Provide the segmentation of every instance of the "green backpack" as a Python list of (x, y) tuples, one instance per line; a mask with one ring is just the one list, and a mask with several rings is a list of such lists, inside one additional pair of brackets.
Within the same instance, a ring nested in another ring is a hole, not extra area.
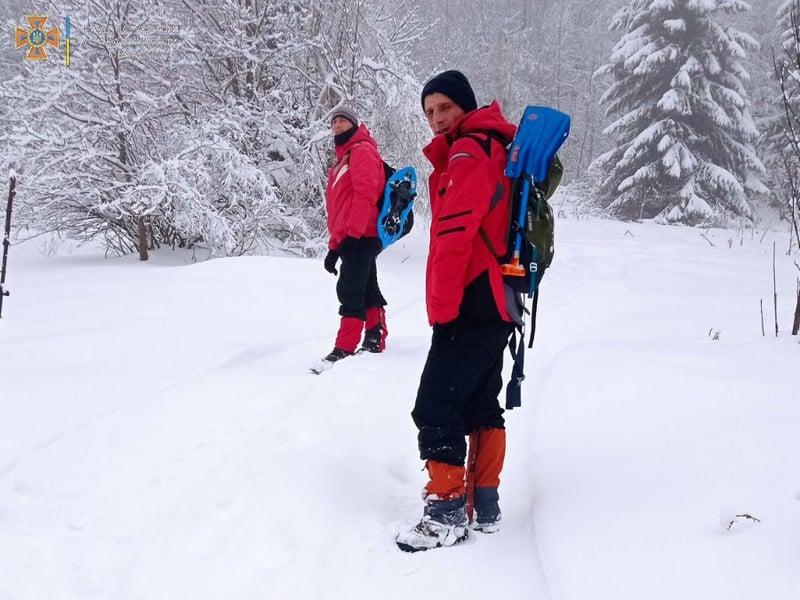
[[(539, 189), (535, 190), (528, 204), (522, 246), (520, 256), (520, 265), (535, 265), (535, 268), (527, 268), (525, 277), (504, 277), (506, 283), (516, 292), (527, 294), (535, 292), (545, 272), (551, 264), (554, 256), (554, 215), (549, 201), (560, 183), (563, 173), (563, 166), (557, 155), (551, 164), (546, 181)], [(512, 200), (507, 245), (508, 251), (506, 255), (500, 258), (501, 264), (510, 261), (518, 226), (515, 217), (519, 212), (519, 207), (521, 192), (516, 182), (510, 195)]]

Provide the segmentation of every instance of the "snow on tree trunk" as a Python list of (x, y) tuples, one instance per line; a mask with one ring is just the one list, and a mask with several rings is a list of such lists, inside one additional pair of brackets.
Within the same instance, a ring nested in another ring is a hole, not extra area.
[(752, 146), (758, 135), (743, 83), (749, 76), (743, 65), (747, 50), (759, 47), (753, 38), (718, 21), (719, 14), (748, 10), (748, 5), (740, 0), (633, 0), (616, 14), (611, 27), (625, 32), (613, 50), (609, 62), (597, 72), (611, 81), (602, 99), (608, 115), (616, 119), (604, 131), (614, 139), (614, 148), (597, 159), (594, 166), (602, 173), (600, 192), (604, 204), (613, 215), (628, 219), (656, 218), (665, 222), (695, 224), (722, 223), (731, 218), (752, 219), (751, 197), (768, 192), (760, 178), (766, 173)]

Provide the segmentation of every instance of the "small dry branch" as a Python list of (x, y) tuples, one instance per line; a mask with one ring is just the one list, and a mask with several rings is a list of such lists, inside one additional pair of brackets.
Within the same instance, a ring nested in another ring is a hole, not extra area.
[(778, 325), (777, 308), (777, 296), (776, 273), (776, 244), (777, 243), (773, 242), (773, 275), (774, 309), (774, 314), (775, 336), (778, 337), (779, 331)]
[(755, 523), (761, 523), (760, 519), (754, 516), (747, 513), (740, 514), (735, 514), (736, 519), (732, 519), (728, 522), (727, 531), (730, 531), (736, 523), (738, 518), (742, 518), (751, 520)]

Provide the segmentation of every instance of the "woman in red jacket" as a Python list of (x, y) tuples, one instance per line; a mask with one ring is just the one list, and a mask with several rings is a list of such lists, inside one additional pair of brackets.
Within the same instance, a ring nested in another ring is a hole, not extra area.
[[(431, 79), (422, 90), (422, 105), (434, 138), (423, 151), (434, 167), (429, 182), (432, 214), (426, 280), (427, 313), (433, 332), (431, 345), (421, 379), (412, 416), (417, 427), (420, 456), (426, 463), (429, 479), (424, 492), (425, 503), (423, 518), (416, 526), (399, 534), (396, 541), (401, 550), (414, 551), (451, 545), (466, 538), (474, 507), (473, 529), (489, 533), (500, 529), (499, 486), (505, 451), (504, 415), (497, 398), (502, 386), (503, 353), (512, 329), (514, 306), (508, 306), (498, 258), (506, 252), (510, 211), (510, 183), (504, 172), (506, 161), (505, 146), (513, 139), (516, 129), (503, 115), (497, 102), (478, 108), (473, 90), (465, 76), (457, 71), (446, 71)], [(469, 457), (465, 437), (469, 436)]]
[[(324, 261), (326, 271), (338, 276), (337, 293), (340, 304), (340, 325), (333, 351), (312, 366), (312, 371), (318, 373), (331, 367), (335, 362), (355, 353), (365, 329), (361, 350), (377, 353), (384, 351), (387, 332), (384, 307), (386, 302), (378, 286), (376, 264), (376, 258), (382, 247), (377, 233), (378, 201), (383, 192), (385, 181), (384, 167), (376, 142), (364, 124), (359, 125), (356, 113), (346, 106), (340, 106), (331, 113), (331, 130), (335, 146), (336, 162), (329, 172), (326, 190), (327, 223), (329, 234), (329, 251)], [(335, 267), (341, 258), (340, 273)]]

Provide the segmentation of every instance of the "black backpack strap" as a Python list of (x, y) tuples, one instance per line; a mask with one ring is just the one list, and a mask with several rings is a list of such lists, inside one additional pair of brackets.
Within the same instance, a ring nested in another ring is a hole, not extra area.
[[(521, 406), (521, 389), (522, 383), (525, 378), (524, 369), (525, 348), (524, 339), (524, 330), (516, 325), (511, 334), (508, 347), (513, 363), (511, 375), (506, 387), (506, 404), (505, 408), (508, 410)], [(531, 310), (531, 330), (528, 347), (531, 348), (534, 340), (536, 328), (536, 319), (539, 294), (538, 288), (534, 295)], [(518, 344), (515, 336), (518, 328), (520, 331), (520, 338)]]
[(509, 350), (513, 360), (513, 365), (511, 375), (506, 387), (506, 403), (505, 408), (508, 410), (521, 406), (521, 388), (522, 382), (525, 378), (524, 371), (524, 357), (525, 351), (524, 340), (524, 336), (521, 331), (518, 345), (516, 339), (516, 326), (512, 331), (509, 341)]
[(491, 140), (495, 140), (502, 145), (505, 150), (511, 142), (498, 132), (493, 130), (476, 130), (460, 134), (453, 138), (448, 137), (448, 139), (452, 145), (457, 140), (463, 138), (470, 138), (478, 144), (487, 156), (491, 156)]
[(482, 134), (498, 142), (505, 148), (506, 148), (510, 145), (512, 140), (507, 138), (495, 130), (476, 130), (474, 133)]
[(471, 139), (477, 143), (481, 148), (487, 156), (491, 157), (491, 138), (487, 136), (486, 138), (482, 138), (479, 134), (473, 133), (467, 133), (460, 137)]
[(536, 320), (539, 296), (540, 292), (537, 286), (533, 299), (530, 314), (531, 312), (531, 323), (530, 328), (531, 328), (528, 346), (528, 348), (532, 348), (536, 330)]

